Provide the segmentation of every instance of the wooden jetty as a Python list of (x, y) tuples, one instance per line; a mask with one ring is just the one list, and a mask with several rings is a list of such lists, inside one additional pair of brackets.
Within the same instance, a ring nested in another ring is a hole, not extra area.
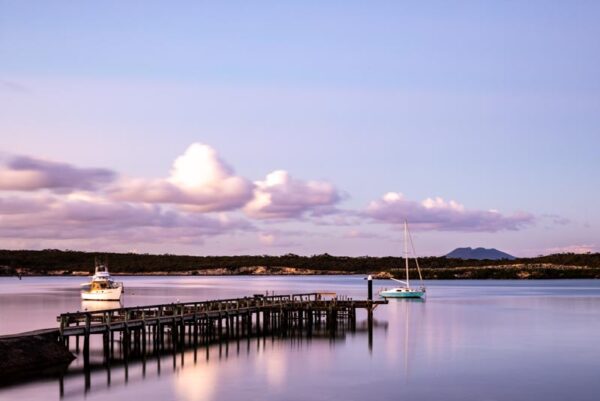
[(58, 316), (60, 338), (68, 346), (70, 337), (75, 337), (77, 350), (79, 350), (79, 338), (83, 338), (84, 363), (89, 363), (90, 336), (101, 335), (104, 353), (107, 358), (114, 354), (115, 333), (118, 334), (125, 359), (130, 350), (138, 350), (144, 354), (148, 348), (159, 351), (165, 349), (165, 341), (174, 349), (189, 345), (195, 345), (236, 338), (272, 334), (279, 332), (285, 333), (289, 330), (302, 330), (310, 334), (315, 327), (324, 327), (334, 335), (338, 324), (345, 323), (351, 330), (356, 328), (356, 313), (358, 309), (365, 309), (370, 322), (374, 310), (377, 306), (389, 302), (385, 300), (356, 300), (346, 297), (339, 297), (334, 293), (315, 292), (311, 293), (284, 295), (256, 295), (252, 297), (131, 307), (70, 313), (65, 313)]

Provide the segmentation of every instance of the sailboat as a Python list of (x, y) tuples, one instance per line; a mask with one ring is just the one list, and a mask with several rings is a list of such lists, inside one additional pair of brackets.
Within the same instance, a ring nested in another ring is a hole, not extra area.
[[(414, 248), (412, 238), (408, 229), (408, 224), (406, 220), (404, 222), (404, 253), (406, 276), (406, 280), (404, 281), (392, 278), (390, 279), (403, 284), (403, 286), (389, 289), (384, 289), (379, 292), (379, 295), (384, 298), (424, 298), (426, 291), (426, 287), (424, 286), (421, 272)], [(420, 284), (419, 288), (411, 288), (409, 278), (409, 258), (408, 245), (409, 241), (411, 246), (412, 252), (415, 260), (420, 281)]]

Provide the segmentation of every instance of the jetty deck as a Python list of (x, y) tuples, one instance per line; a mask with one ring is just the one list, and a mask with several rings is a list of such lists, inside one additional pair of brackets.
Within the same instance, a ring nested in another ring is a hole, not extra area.
[(370, 320), (377, 305), (386, 304), (387, 300), (356, 300), (327, 292), (282, 295), (255, 295), (251, 297), (191, 302), (152, 305), (70, 313), (65, 313), (58, 316), (60, 338), (68, 345), (70, 337), (76, 337), (76, 345), (79, 350), (79, 338), (83, 337), (84, 359), (89, 355), (90, 335), (102, 335), (105, 355), (112, 355), (117, 332), (123, 350), (137, 349), (144, 352), (150, 347), (155, 350), (164, 349), (166, 341), (173, 347), (178, 347), (193, 343), (194, 345), (243, 336), (251, 336), (299, 329), (311, 333), (314, 327), (324, 327), (334, 334), (340, 322), (346, 324), (351, 330), (356, 328), (356, 313), (358, 309), (365, 309)]

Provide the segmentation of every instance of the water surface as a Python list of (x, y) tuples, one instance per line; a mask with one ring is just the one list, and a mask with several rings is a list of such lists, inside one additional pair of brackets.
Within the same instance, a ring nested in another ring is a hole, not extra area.
[[(600, 344), (597, 339), (600, 332), (600, 281), (583, 280), (559, 281), (436, 281), (428, 283), (429, 292), (426, 302), (396, 301), (376, 309), (373, 345), (370, 349), (365, 330), (346, 334), (334, 340), (323, 338), (301, 339), (254, 339), (187, 351), (181, 354), (148, 359), (144, 365), (139, 362), (92, 372), (90, 387), (86, 392), (80, 361), (75, 361), (63, 382), (63, 400), (120, 400), (220, 400), (365, 400), (369, 399), (450, 400), (597, 400), (600, 393)], [(282, 293), (332, 291), (356, 298), (366, 297), (366, 282), (360, 277), (122, 277), (126, 287), (125, 306), (234, 297), (269, 292)], [(82, 278), (0, 278), (0, 334), (4, 334), (56, 326), (55, 316), (62, 312), (93, 308), (94, 304), (81, 304), (78, 291)], [(49, 379), (0, 388), (0, 399), (39, 400), (60, 399), (59, 380)]]

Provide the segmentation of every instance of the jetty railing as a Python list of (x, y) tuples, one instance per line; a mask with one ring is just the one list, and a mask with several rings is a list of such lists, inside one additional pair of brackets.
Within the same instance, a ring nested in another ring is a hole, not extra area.
[(122, 348), (125, 354), (132, 348), (145, 351), (149, 342), (154, 350), (164, 349), (165, 339), (174, 347), (184, 346), (186, 338), (195, 345), (201, 342), (206, 343), (234, 337), (257, 335), (298, 328), (311, 332), (314, 326), (324, 324), (327, 329), (334, 333), (339, 322), (346, 322), (351, 329), (356, 327), (356, 309), (365, 309), (370, 319), (375, 308), (381, 304), (386, 304), (387, 300), (356, 300), (329, 292), (316, 292), (286, 295), (255, 295), (251, 297), (151, 305), (69, 313), (58, 315), (60, 337), (68, 347), (69, 337), (75, 336), (78, 350), (80, 335), (84, 340), (84, 357), (87, 362), (89, 351), (89, 339), (91, 335), (102, 334), (105, 355), (114, 352), (114, 334), (119, 333)]

